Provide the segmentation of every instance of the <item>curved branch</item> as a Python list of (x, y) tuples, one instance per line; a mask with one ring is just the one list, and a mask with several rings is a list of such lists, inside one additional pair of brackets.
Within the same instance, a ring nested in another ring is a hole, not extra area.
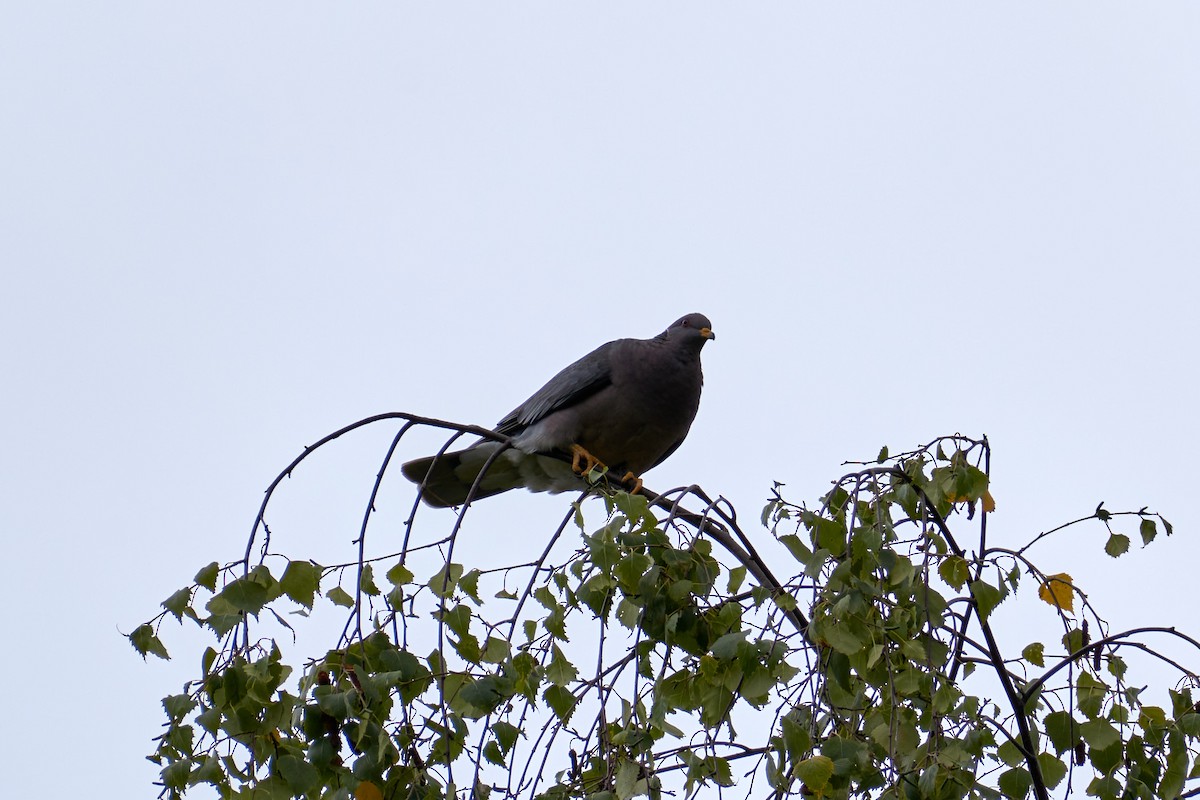
[(259, 527), (264, 525), (265, 511), (277, 487), (297, 466), (321, 447), (357, 429), (385, 420), (399, 419), (407, 422), (406, 428), (414, 424), (419, 424), (456, 431), (459, 435), (470, 434), (505, 443), (509, 442), (509, 438), (488, 429), (477, 426), (460, 424), (434, 418), (420, 416), (402, 412), (386, 412), (359, 420), (327, 435), (311, 445), (306, 446), (301, 454), (276, 476), (265, 491), (265, 495), (253, 525), (247, 544), (243, 562), (247, 571)]
[(1128, 642), (1124, 640), (1132, 636), (1145, 633), (1164, 633), (1183, 640), (1200, 650), (1200, 642), (1172, 627), (1148, 626), (1128, 630), (1099, 639), (1062, 658), (1058, 663), (1028, 685), (1022, 697), (1023, 702), (1027, 702), (1053, 675), (1096, 650), (1108, 645), (1118, 645), (1135, 646), (1158, 657), (1180, 669), (1185, 675), (1194, 676), (1190, 671), (1150, 649), (1140, 642)]

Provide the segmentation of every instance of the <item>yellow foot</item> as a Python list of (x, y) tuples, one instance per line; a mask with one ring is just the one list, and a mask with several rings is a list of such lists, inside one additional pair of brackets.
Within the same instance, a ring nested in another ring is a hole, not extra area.
[(643, 480), (630, 471), (622, 477), (622, 482), (628, 484), (632, 484), (633, 488), (628, 492), (631, 494), (638, 494), (641, 490), (643, 486)]
[(604, 468), (604, 465), (594, 456), (584, 448), (577, 444), (571, 444), (572, 462), (572, 470), (577, 474), (582, 475), (586, 475), (592, 471), (596, 467)]

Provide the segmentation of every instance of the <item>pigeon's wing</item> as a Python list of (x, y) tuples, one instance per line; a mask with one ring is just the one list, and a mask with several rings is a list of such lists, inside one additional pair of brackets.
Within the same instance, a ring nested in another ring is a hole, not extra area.
[(618, 342), (614, 341), (603, 345), (562, 370), (523, 403), (503, 418), (495, 429), (499, 434), (512, 435), (541, 420), (553, 412), (576, 404), (600, 391), (612, 383), (611, 355)]

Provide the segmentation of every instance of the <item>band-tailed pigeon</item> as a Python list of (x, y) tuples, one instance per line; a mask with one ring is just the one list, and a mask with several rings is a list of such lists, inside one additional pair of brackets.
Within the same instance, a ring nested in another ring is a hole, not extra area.
[[(580, 477), (597, 465), (606, 466), (612, 475), (640, 485), (640, 475), (665, 460), (684, 440), (698, 409), (702, 383), (700, 352), (705, 342), (716, 337), (706, 316), (696, 313), (682, 317), (661, 334), (648, 340), (622, 339), (606, 343), (566, 368), (499, 422), (495, 431), (511, 437), (511, 448), (492, 441), (482, 441), (466, 449), (411, 461), (401, 467), (405, 477), (423, 486), (423, 499), (435, 508), (464, 504), (481, 469), (492, 460), (473, 497), (478, 499), (523, 486), (532, 490), (556, 492), (585, 487)], [(572, 464), (544, 454), (572, 455)]]

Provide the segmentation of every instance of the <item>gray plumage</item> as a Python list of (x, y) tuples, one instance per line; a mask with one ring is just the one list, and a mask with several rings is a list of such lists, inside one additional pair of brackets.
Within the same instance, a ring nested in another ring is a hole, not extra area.
[(663, 461), (681, 445), (697, 412), (703, 382), (699, 354), (706, 341), (715, 338), (709, 320), (701, 314), (688, 314), (652, 340), (622, 339), (607, 343), (567, 367), (500, 421), (495, 430), (512, 438), (512, 448), (485, 441), (463, 450), (410, 461), (402, 466), (403, 475), (415, 483), (424, 483), (423, 496), (428, 504), (441, 508), (464, 503), (474, 481), (489, 459), (493, 459), (474, 494), (476, 499), (523, 486), (534, 491), (562, 491), (585, 486), (567, 463), (543, 454), (569, 455), (577, 444), (606, 466), (614, 477), (639, 476)]

